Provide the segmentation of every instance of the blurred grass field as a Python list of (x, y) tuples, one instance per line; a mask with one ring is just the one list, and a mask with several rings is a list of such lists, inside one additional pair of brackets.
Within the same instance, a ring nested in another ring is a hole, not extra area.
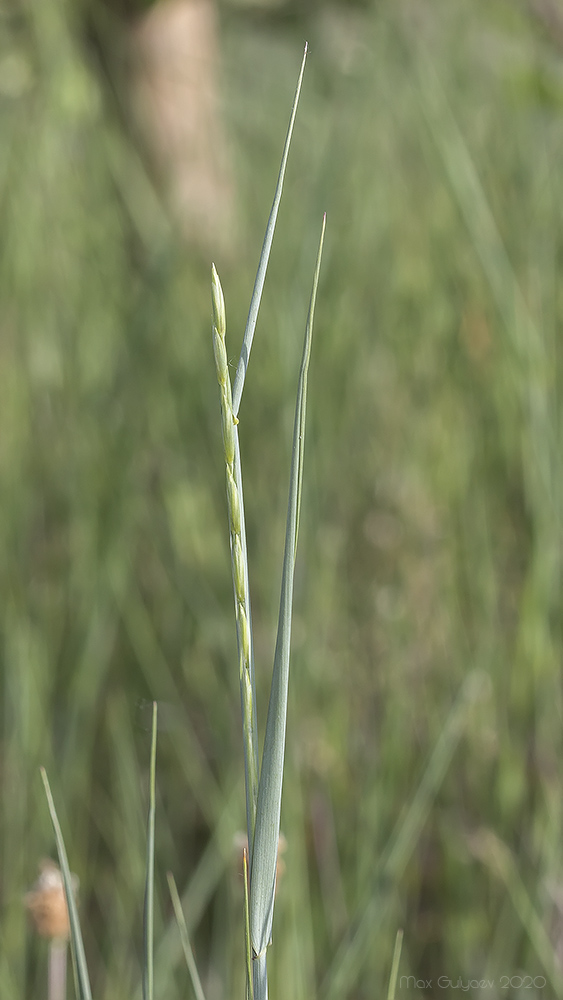
[[(277, 612), (295, 387), (321, 213), (327, 209), (328, 225), (312, 355), (282, 824), (287, 843), (269, 960), (272, 997), (369, 1000), (386, 990), (396, 929), (405, 928), (400, 974), (426, 980), (491, 979), (488, 998), (505, 996), (500, 977), (514, 977), (509, 995), (563, 996), (561, 597), (563, 489), (562, 455), (563, 69), (556, 35), (524, 4), (486, 0), (381, 1), (363, 6), (320, 6), (287, 21), (222, 10), (224, 115), (232, 147), (241, 222), (236, 253), (217, 260), (227, 303), (227, 343), (235, 365), (305, 35), (311, 51), (240, 421), (260, 716), (264, 724)], [(191, 996), (165, 882), (170, 868), (180, 888), (207, 1000), (244, 995), (242, 883), (233, 839), (244, 826), (243, 759), (219, 409), (210, 332), (210, 260), (184, 246), (131, 137), (108, 69), (83, 26), (81, 6), (54, 0), (28, 5), (15, 1), (0, 13), (0, 582), (2, 712), (0, 734), (0, 996), (43, 997), (47, 950), (27, 926), (22, 899), (42, 858), (55, 850), (38, 767), (47, 767), (80, 893), (82, 922), (94, 993), (101, 1000), (139, 996), (150, 702), (158, 699), (156, 996)], [(545, 988), (518, 989), (523, 976), (545, 977)], [(398, 996), (432, 995), (403, 985)]]

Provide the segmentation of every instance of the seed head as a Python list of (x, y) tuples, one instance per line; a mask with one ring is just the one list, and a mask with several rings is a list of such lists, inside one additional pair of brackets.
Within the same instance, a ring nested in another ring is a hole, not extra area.
[(229, 467), (227, 467), (227, 490), (228, 506), (231, 523), (231, 529), (235, 535), (240, 535), (241, 531), (241, 519), (240, 504), (237, 486), (233, 475)]
[(247, 615), (243, 605), (239, 602), (238, 611), (238, 615), (240, 631), (241, 645), (241, 651), (243, 659), (243, 664), (247, 669), (250, 662), (250, 632)]
[(226, 315), (224, 297), (220, 281), (214, 264), (212, 264), (212, 295), (213, 317), (213, 324), (222, 340), (224, 341), (226, 333)]
[[(67, 940), (70, 932), (68, 912), (62, 875), (56, 864), (50, 859), (44, 859), (39, 866), (40, 874), (32, 889), (27, 893), (24, 899), (25, 905), (37, 931), (41, 936), (51, 940), (56, 939)], [(78, 887), (78, 878), (73, 875), (73, 886), (76, 893)]]
[(213, 328), (213, 343), (216, 366), (217, 376), (220, 386), (224, 386), (228, 378), (228, 364), (225, 341), (219, 334), (215, 325)]
[(228, 380), (224, 389), (222, 403), (222, 421), (223, 439), (226, 463), (229, 467), (233, 466), (235, 450), (235, 423), (230, 402), (230, 392), (224, 390), (230, 390), (230, 384)]
[(234, 535), (232, 548), (233, 554), (234, 579), (236, 595), (239, 603), (244, 606), (245, 600), (245, 580), (244, 561), (241, 543), (239, 535)]

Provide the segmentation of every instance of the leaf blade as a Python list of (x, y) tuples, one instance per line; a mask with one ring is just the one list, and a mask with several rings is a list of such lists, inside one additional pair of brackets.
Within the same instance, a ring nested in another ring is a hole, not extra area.
[(246, 846), (243, 850), (243, 873), (244, 895), (245, 946), (247, 986), (247, 996), (248, 1000), (254, 1000), (253, 976), (252, 965), (252, 953), (250, 929), (250, 912), (248, 883), (249, 875), (247, 851)]
[(306, 328), (296, 404), (287, 521), (278, 628), (263, 754), (259, 781), (256, 825), (252, 857), (250, 909), (252, 947), (255, 956), (262, 956), (271, 937), (280, 820), (285, 744), (294, 569), (298, 534), (302, 483), (306, 410), (307, 376), (311, 349), (312, 331), (326, 222), (326, 213), (322, 225)]
[(290, 116), (274, 197), (267, 225), (248, 314), (240, 356), (235, 376), (232, 395), (234, 416), (238, 415), (247, 368), (258, 315), (267, 268), (282, 194), (286, 168), (301, 89), (308, 50), (308, 44), (306, 43)]
[(395, 1000), (396, 989), (403, 939), (403, 930), (399, 929), (397, 932), (396, 937), (392, 961), (392, 965), (389, 983), (387, 1000)]
[(154, 984), (154, 930), (153, 921), (154, 899), (154, 857), (156, 778), (157, 707), (157, 706), (156, 700), (153, 704), (149, 788), (149, 805), (147, 827), (146, 881), (145, 886), (143, 925), (143, 973), (142, 982), (143, 1000), (153, 1000)]
[(173, 875), (169, 872), (167, 876), (168, 880), (169, 888), (184, 955), (196, 997), (196, 1000), (205, 1000), (204, 993), (195, 960), (179, 895)]
[(92, 996), (76, 902), (73, 889), (73, 884), (65, 846), (46, 770), (42, 767), (40, 771), (47, 799), (48, 806), (55, 835), (59, 860), (64, 886), (69, 917), (71, 946), (72, 950), (76, 992), (79, 1000), (92, 1000)]

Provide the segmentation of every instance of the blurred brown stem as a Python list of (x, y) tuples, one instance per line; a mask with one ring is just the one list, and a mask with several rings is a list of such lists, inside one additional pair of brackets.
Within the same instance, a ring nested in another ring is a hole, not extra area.
[(549, 34), (552, 40), (558, 48), (563, 49), (563, 10), (560, 4), (554, 0), (529, 0), (529, 7), (533, 16), (540, 21)]

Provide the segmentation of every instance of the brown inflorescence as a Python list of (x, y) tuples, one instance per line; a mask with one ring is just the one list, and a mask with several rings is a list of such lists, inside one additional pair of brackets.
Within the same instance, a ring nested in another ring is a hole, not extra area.
[(68, 912), (62, 875), (56, 864), (50, 859), (46, 859), (40, 862), (40, 874), (35, 884), (25, 897), (25, 904), (36, 930), (41, 936), (50, 940), (59, 939), (67, 940), (70, 932)]

